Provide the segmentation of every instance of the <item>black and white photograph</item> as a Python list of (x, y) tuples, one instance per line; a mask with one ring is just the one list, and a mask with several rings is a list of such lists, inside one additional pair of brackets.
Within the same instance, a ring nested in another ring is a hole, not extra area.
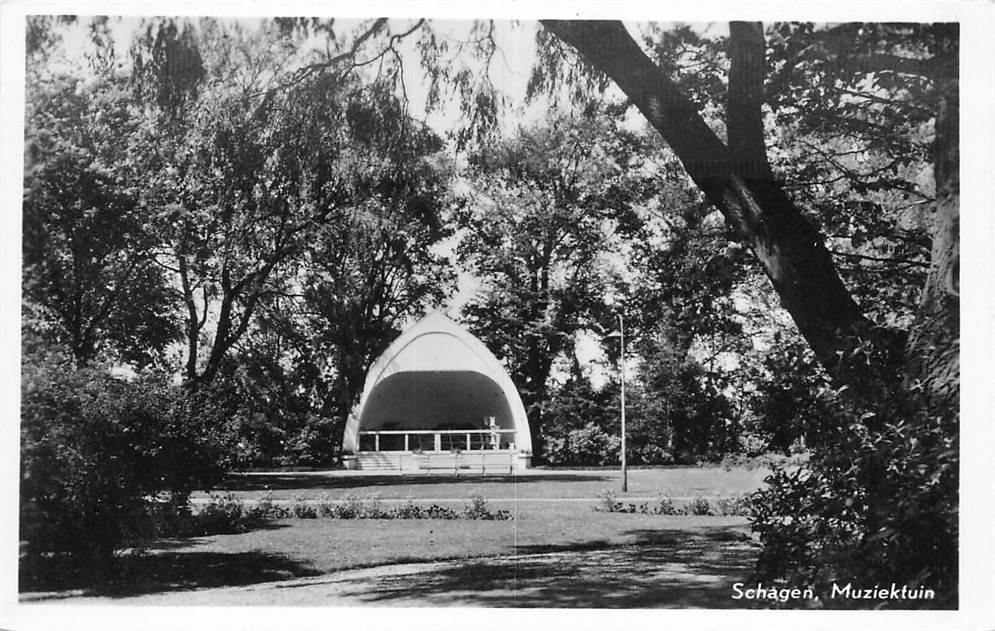
[(310, 615), (310, 620), (380, 628), (497, 628), (519, 623), (576, 628), (665, 628), (679, 611), (688, 626), (773, 628), (787, 619), (814, 629), (848, 614), (852, 628), (990, 628), (992, 613), (991, 275), (992, 223), (992, 47), (971, 48), (995, 14), (989, 4), (912, 4), (910, 12), (730, 10), (692, 13), (582, 3), (500, 9), (492, 4), (319, 5), (8, 4), (3, 16), (5, 356), (4, 629), (97, 627), (140, 620), (148, 628), (248, 628)]

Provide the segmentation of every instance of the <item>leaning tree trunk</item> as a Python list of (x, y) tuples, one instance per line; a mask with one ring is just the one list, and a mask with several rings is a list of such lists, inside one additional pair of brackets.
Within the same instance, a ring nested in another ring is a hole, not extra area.
[[(577, 50), (585, 60), (612, 79), (668, 143), (705, 196), (722, 212), (736, 236), (750, 247), (781, 300), (821, 364), (838, 380), (859, 389), (868, 381), (868, 364), (854, 359), (859, 345), (873, 333), (871, 326), (843, 284), (821, 235), (806, 219), (766, 168), (766, 160), (756, 160), (756, 125), (748, 126), (758, 114), (742, 109), (743, 121), (730, 121), (740, 134), (735, 153), (724, 144), (706, 124), (695, 107), (639, 47), (620, 22), (588, 21), (542, 21), (545, 28)], [(756, 25), (740, 25), (739, 41), (749, 53), (757, 41)], [(749, 108), (757, 95), (734, 93), (729, 96)], [(756, 69), (747, 64), (737, 69), (749, 77)]]

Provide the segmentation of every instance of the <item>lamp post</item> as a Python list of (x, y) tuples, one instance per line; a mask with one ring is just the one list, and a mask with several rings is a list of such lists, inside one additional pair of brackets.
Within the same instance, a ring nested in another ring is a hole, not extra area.
[(620, 394), (621, 416), (621, 459), (622, 481), (622, 492), (627, 492), (627, 460), (626, 437), (625, 383), (625, 349), (624, 326), (623, 315), (617, 314), (619, 325), (620, 349)]
[(627, 493), (627, 464), (626, 431), (625, 388), (625, 353), (624, 320), (622, 314), (617, 314), (619, 326), (618, 331), (613, 331), (604, 337), (620, 337), (620, 357), (619, 361), (620, 373), (621, 436), (621, 460), (622, 482), (622, 491)]

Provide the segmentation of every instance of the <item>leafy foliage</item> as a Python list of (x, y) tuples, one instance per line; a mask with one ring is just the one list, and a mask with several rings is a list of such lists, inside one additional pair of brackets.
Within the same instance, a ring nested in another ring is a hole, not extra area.
[(180, 21), (173, 18), (156, 18), (146, 22), (144, 32), (137, 38), (132, 48), (133, 72), (133, 83), (138, 100), (157, 105), (167, 116), (178, 117), (186, 101), (196, 98), (198, 87), (206, 74), (193, 25), (188, 21)]
[(547, 440), (547, 447), (546, 458), (548, 463), (553, 465), (597, 466), (612, 465), (619, 463), (621, 440), (618, 435), (610, 435), (594, 423), (590, 422), (583, 427), (566, 431), (563, 435), (552, 434)]
[(725, 392), (727, 385), (724, 375), (719, 370), (707, 370), (705, 365), (690, 355), (687, 348), (680, 350), (669, 327), (661, 326), (656, 328), (656, 336), (648, 335), (640, 342), (644, 364), (635, 394), (632, 417), (636, 420), (633, 433), (639, 436), (633, 443), (637, 448), (649, 449), (651, 445), (664, 446), (674, 461), (685, 463), (720, 460), (724, 455), (739, 450), (737, 437), (740, 432), (738, 415)]
[(639, 170), (641, 141), (638, 136), (621, 130), (619, 120), (607, 112), (601, 117), (594, 110), (577, 118), (562, 113), (546, 124), (520, 130), (517, 136), (484, 149), (473, 157), (474, 170), (471, 182), (477, 195), (458, 212), (457, 223), (464, 231), (458, 250), (459, 258), (482, 280), (482, 291), (463, 309), (471, 329), (505, 362), (529, 412), (533, 449), (541, 455), (542, 435), (541, 402), (545, 400), (553, 360), (572, 350), (574, 334), (603, 318), (605, 289), (612, 283), (610, 252), (639, 220), (636, 208), (648, 195), (650, 177)]
[(630, 503), (622, 502), (612, 490), (606, 490), (599, 495), (600, 503), (595, 506), (594, 510), (600, 512), (630, 514), (637, 513), (669, 516), (678, 515), (692, 515), (696, 516), (717, 515), (721, 516), (734, 515), (747, 515), (752, 505), (749, 496), (735, 497), (722, 497), (712, 500), (700, 495), (696, 496), (679, 506), (668, 496), (661, 496), (653, 506), (650, 502)]
[(912, 406), (900, 399), (883, 403), (877, 410), (861, 412), (838, 401), (843, 411), (834, 418), (829, 439), (814, 454), (810, 465), (792, 469), (777, 469), (768, 480), (769, 488), (754, 497), (751, 521), (763, 544), (757, 570), (757, 578), (786, 585), (814, 587), (827, 607), (835, 602), (827, 597), (834, 581), (866, 585), (898, 583), (935, 589), (938, 599), (923, 606), (954, 607), (957, 599), (958, 449), (956, 420), (948, 410)]
[(223, 415), (206, 393), (192, 399), (183, 391), (148, 378), (131, 382), (112, 377), (102, 368), (73, 368), (63, 355), (53, 354), (27, 358), (22, 367), (21, 464), (21, 538), (27, 542), (30, 561), (51, 553), (67, 554), (72, 563), (96, 571), (128, 536), (141, 535), (146, 500), (164, 494), (181, 504), (193, 489), (209, 487), (223, 473), (227, 444)]
[(128, 160), (124, 149), (136, 126), (127, 87), (118, 79), (99, 75), (83, 82), (68, 75), (43, 76), (30, 83), (26, 129), (27, 162), (24, 193), (23, 286), (25, 298), (55, 320), (56, 326), (50, 329), (49, 341), (67, 346), (77, 361), (86, 364), (102, 352), (142, 366), (156, 361), (176, 333), (171, 313), (173, 296), (161, 269), (154, 264), (155, 238), (143, 230), (147, 221), (137, 199), (138, 180), (120, 166)]
[(930, 245), (930, 217), (933, 211), (932, 151), (937, 83), (933, 74), (950, 61), (931, 56), (939, 25), (849, 24), (821, 28), (808, 24), (774, 24), (769, 30), (769, 74), (766, 90), (771, 116), (770, 156), (794, 197), (810, 210), (808, 217), (819, 225), (838, 260), (841, 273), (868, 314), (883, 325), (909, 328), (924, 283)]
[(781, 342), (767, 353), (762, 363), (762, 369), (766, 371), (765, 376), (755, 376), (757, 387), (752, 396), (751, 407), (757, 419), (750, 427), (768, 450), (788, 454), (798, 441), (811, 447), (819, 447), (832, 437), (825, 436), (825, 419), (831, 419), (837, 412), (837, 402), (827, 376), (805, 347), (797, 343)]

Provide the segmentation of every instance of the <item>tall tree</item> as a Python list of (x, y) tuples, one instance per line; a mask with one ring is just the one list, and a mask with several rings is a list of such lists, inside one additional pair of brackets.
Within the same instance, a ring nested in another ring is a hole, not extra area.
[[(612, 79), (662, 136), (708, 199), (722, 211), (735, 235), (750, 247), (799, 329), (823, 365), (845, 383), (858, 388), (865, 373), (864, 365), (853, 356), (871, 326), (841, 281), (823, 239), (767, 168), (757, 104), (762, 91), (763, 39), (758, 25), (736, 24), (730, 30), (731, 67), (727, 121), (728, 144), (722, 142), (682, 91), (659, 69), (619, 22), (579, 21), (543, 21), (548, 30), (578, 50), (583, 59)], [(848, 61), (852, 72), (872, 70), (895, 72), (938, 73), (931, 76), (944, 93), (957, 86), (950, 81), (952, 44), (934, 50), (935, 56), (926, 60), (886, 54), (862, 55)], [(858, 48), (838, 47), (836, 55)]]
[(323, 404), (323, 412), (342, 424), (359, 399), (368, 367), (401, 330), (407, 320), (438, 304), (448, 295), (456, 277), (447, 258), (435, 248), (451, 232), (441, 220), (449, 200), (447, 162), (438, 155), (442, 142), (432, 131), (408, 119), (397, 100), (388, 94), (358, 94), (348, 105), (348, 127), (354, 149), (338, 168), (354, 174), (349, 187), (355, 194), (327, 211), (321, 226), (313, 233), (303, 266), (304, 310), (311, 315), (316, 338), (332, 358), (333, 379), (329, 397)]
[[(424, 125), (409, 119), (395, 95), (371, 85), (349, 82), (355, 88), (342, 95), (333, 124), (318, 115), (316, 122), (298, 121), (304, 136), (313, 136), (318, 149), (309, 154), (308, 144), (288, 147), (305, 157), (316, 194), (307, 199), (307, 237), (272, 275), (254, 318), (259, 330), (249, 327), (250, 338), (233, 350), (233, 359), (258, 355), (256, 347), (279, 348), (281, 356), (271, 361), (297, 364), (292, 373), (309, 400), (307, 414), (328, 423), (334, 444), (341, 440), (344, 423), (362, 391), (364, 377), (371, 363), (411, 318), (440, 303), (454, 282), (450, 263), (437, 246), (451, 232), (441, 218), (449, 201), (449, 163), (440, 153), (442, 141)], [(312, 87), (302, 84), (303, 96), (296, 101), (320, 108), (327, 97), (306, 94)], [(241, 372), (232, 365), (227, 371), (236, 376)]]
[(143, 200), (155, 219), (156, 230), (165, 245), (159, 262), (177, 276), (185, 315), (186, 359), (184, 373), (189, 384), (209, 383), (216, 377), (227, 354), (250, 328), (263, 300), (279, 289), (278, 272), (303, 252), (305, 232), (315, 230), (328, 206), (337, 200), (338, 158), (345, 148), (343, 94), (353, 86), (328, 81), (304, 90), (276, 91), (283, 60), (246, 44), (253, 35), (207, 22), (199, 32), (213, 55), (204, 62), (196, 35), (169, 22), (151, 26), (134, 48), (137, 90), (157, 106), (145, 121), (145, 135), (134, 149), (153, 176)]
[(156, 359), (175, 335), (171, 292), (162, 272), (153, 262), (156, 240), (148, 234), (138, 199), (139, 180), (132, 177), (125, 165), (129, 158), (125, 149), (136, 127), (133, 101), (123, 77), (90, 69), (90, 77), (84, 80), (34, 67), (29, 72), (25, 141), (27, 149), (24, 192), (23, 285), (27, 310), (42, 320), (55, 319), (54, 340), (65, 344), (78, 362), (85, 365), (104, 350), (124, 361), (144, 365)]
[(537, 457), (542, 457), (542, 410), (552, 366), (561, 353), (572, 351), (573, 335), (604, 318), (606, 289), (613, 282), (608, 252), (619, 245), (619, 234), (632, 231), (640, 222), (636, 208), (649, 198), (651, 175), (640, 171), (642, 139), (624, 130), (610, 112), (591, 110), (581, 115), (561, 114), (548, 123), (520, 129), (516, 136), (481, 150), (473, 157), (472, 194), (457, 221), (465, 231), (458, 252), (482, 283), (482, 291), (463, 309), (473, 329), (497, 356), (504, 359), (529, 413), (533, 447)]

